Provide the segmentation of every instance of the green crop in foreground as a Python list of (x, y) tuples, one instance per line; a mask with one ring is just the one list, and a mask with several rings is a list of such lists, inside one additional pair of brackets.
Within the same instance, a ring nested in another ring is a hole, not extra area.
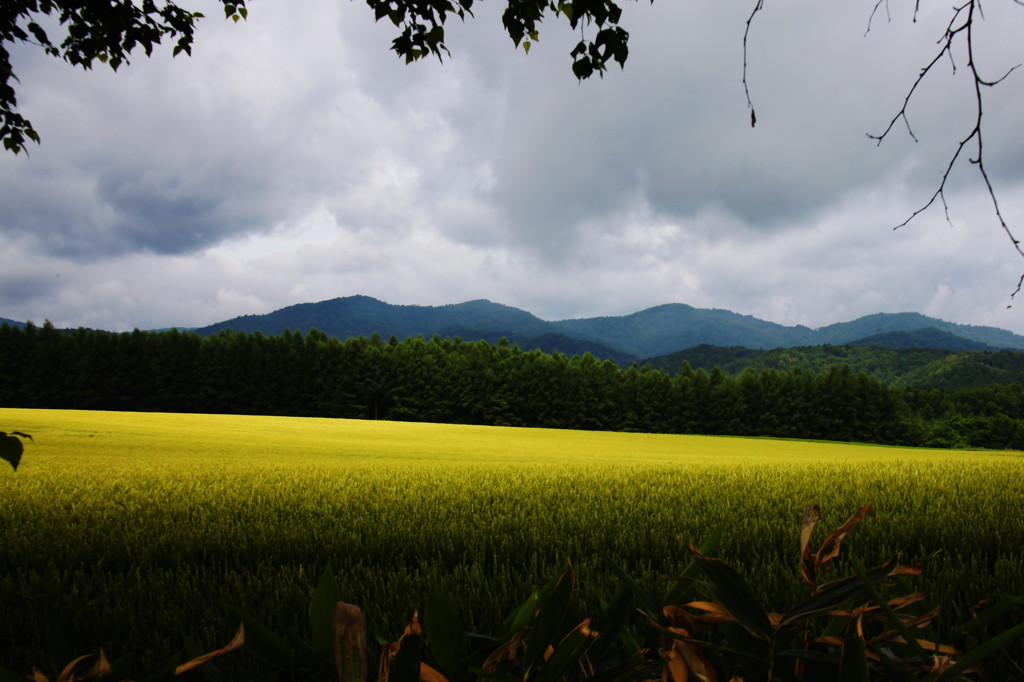
[(283, 629), (300, 627), (309, 591), (324, 565), (336, 568), (347, 601), (364, 605), (372, 627), (393, 635), (432, 583), (456, 598), (469, 626), (492, 624), (571, 557), (579, 570), (583, 598), (606, 596), (607, 579), (596, 551), (606, 551), (644, 581), (672, 575), (685, 560), (682, 546), (723, 528), (723, 551), (764, 595), (790, 595), (796, 589), (794, 528), (802, 510), (813, 502), (840, 517), (870, 501), (876, 511), (850, 541), (865, 561), (881, 560), (903, 550), (905, 561), (927, 560), (928, 589), (958, 610), (1001, 593), (1024, 593), (1024, 525), (1024, 462), (1019, 454), (921, 450), (825, 443), (292, 418), (26, 410), (0, 409), (0, 427), (34, 434), (17, 472), (0, 471), (0, 608), (11, 615), (0, 623), (0, 637), (29, 661), (44, 639), (46, 616), (59, 617), (81, 651), (138, 647), (155, 641), (171, 651), (183, 641), (180, 632), (198, 635), (211, 645), (234, 630), (223, 602), (244, 606)]

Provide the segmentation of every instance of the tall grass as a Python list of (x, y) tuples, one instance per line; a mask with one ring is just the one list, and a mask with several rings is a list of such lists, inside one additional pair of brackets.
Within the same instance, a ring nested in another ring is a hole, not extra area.
[(980, 599), (1024, 592), (1024, 465), (1021, 454), (920, 450), (825, 443), (289, 418), (24, 410), (3, 409), (0, 424), (34, 434), (18, 472), (0, 470), (0, 639), (10, 668), (38, 659), (47, 641), (47, 619), (61, 621), (78, 653), (102, 646), (113, 652), (153, 645), (152, 657), (175, 650), (188, 632), (206, 645), (218, 644), (235, 629), (224, 603), (241, 605), (279, 629), (302, 629), (309, 593), (324, 565), (336, 568), (346, 601), (363, 605), (372, 628), (386, 637), (399, 631), (431, 584), (454, 596), (469, 628), (490, 629), (531, 590), (547, 581), (571, 557), (577, 569), (584, 601), (607, 595), (611, 581), (596, 553), (602, 549), (648, 584), (672, 575), (687, 561), (682, 546), (723, 528), (722, 556), (739, 567), (761, 594), (790, 600), (798, 594), (794, 529), (803, 509), (812, 502), (835, 514), (834, 522), (868, 501), (876, 511), (851, 540), (859, 557), (872, 562), (902, 551), (905, 562), (927, 561), (925, 587), (960, 613)]

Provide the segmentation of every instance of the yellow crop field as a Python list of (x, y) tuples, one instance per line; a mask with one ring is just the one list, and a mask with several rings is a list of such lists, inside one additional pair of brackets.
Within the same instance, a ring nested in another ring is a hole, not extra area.
[(1007, 593), (1024, 594), (1024, 459), (1020, 453), (925, 450), (810, 442), (295, 418), (0, 409), (0, 430), (32, 433), (18, 471), (0, 467), (0, 608), (10, 616), (0, 621), (0, 641), (14, 643), (15, 665), (40, 653), (48, 618), (58, 617), (81, 650), (147, 644), (174, 650), (183, 631), (217, 642), (232, 630), (227, 603), (248, 608), (270, 623), (299, 628), (308, 595), (323, 566), (335, 568), (347, 600), (364, 606), (372, 628), (392, 636), (433, 584), (454, 596), (470, 626), (494, 623), (571, 559), (579, 572), (583, 599), (605, 597), (609, 579), (596, 552), (606, 551), (654, 589), (664, 589), (683, 561), (682, 546), (723, 530), (722, 554), (746, 573), (757, 590), (784, 600), (796, 594), (797, 522), (806, 505), (818, 503), (832, 526), (867, 502), (875, 511), (850, 537), (851, 548), (869, 564), (903, 551), (906, 561), (926, 561), (924, 587), (957, 609)]

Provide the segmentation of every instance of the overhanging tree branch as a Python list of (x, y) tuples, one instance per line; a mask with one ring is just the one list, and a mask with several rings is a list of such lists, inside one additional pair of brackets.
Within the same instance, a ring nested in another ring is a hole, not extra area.
[[(928, 64), (922, 68), (908, 92), (900, 109), (882, 133), (867, 135), (879, 145), (889, 136), (898, 121), (902, 119), (911, 138), (917, 142), (908, 118), (908, 107), (918, 87), (944, 56), (949, 58), (954, 75), (957, 71), (953, 53), (954, 46), (959, 36), (965, 45), (967, 53), (967, 67), (973, 82), (975, 113), (973, 126), (957, 145), (942, 175), (937, 189), (925, 203), (911, 213), (909, 217), (893, 229), (904, 227), (937, 202), (941, 202), (947, 222), (952, 224), (945, 192), (951, 171), (966, 148), (973, 143), (976, 155), (968, 161), (977, 166), (1000, 226), (1010, 240), (1013, 247), (1020, 256), (1024, 258), (1024, 249), (1003, 215), (993, 186), (985, 165), (983, 125), (984, 99), (983, 88), (994, 87), (1006, 79), (1020, 64), (1011, 67), (999, 79), (989, 80), (982, 77), (975, 56), (974, 30), (978, 16), (982, 16), (981, 0), (966, 0), (963, 4), (953, 7), (953, 14), (942, 36), (938, 42), (939, 50)], [(1024, 273), (1010, 296), (1011, 300), (1024, 287)], [(873, 17), (883, 0), (879, 0), (872, 13)], [(915, 21), (918, 8), (915, 3)], [(1021, 0), (1014, 0), (1018, 4), (1024, 4)]]
[[(46, 53), (89, 70), (97, 60), (115, 70), (129, 62), (130, 54), (139, 47), (148, 55), (166, 38), (174, 40), (173, 54), (190, 54), (197, 20), (203, 17), (202, 13), (189, 11), (169, 1), (159, 6), (153, 0), (4, 0), (0, 5), (0, 139), (5, 149), (16, 154), (25, 150), (28, 139), (39, 143), (39, 136), (28, 120), (17, 111), (17, 98), (14, 84), (20, 82), (14, 72), (7, 46), (17, 43), (29, 43), (41, 47)], [(38, 21), (45, 15), (57, 19), (66, 32), (64, 39), (55, 44)], [(245, 0), (218, 0), (223, 6), (226, 17), (237, 21), (246, 17)]]
[(751, 126), (756, 127), (756, 115), (750, 94), (747, 76), (748, 60), (748, 39), (751, 26), (755, 16), (764, 8), (764, 0), (758, 0), (753, 9), (746, 22), (743, 39), (743, 73), (742, 80), (747, 101), (748, 107), (751, 113)]
[[(88, 70), (96, 60), (115, 69), (127, 63), (134, 48), (142, 48), (148, 56), (165, 38), (176, 41), (172, 52), (190, 54), (196, 23), (204, 15), (180, 7), (174, 1), (138, 0), (0, 0), (0, 139), (7, 150), (17, 154), (24, 151), (29, 140), (39, 143), (40, 138), (30, 122), (17, 111), (16, 76), (11, 65), (9, 46), (18, 43), (34, 44), (49, 54)], [(528, 51), (533, 41), (538, 40), (539, 25), (547, 15), (564, 20), (574, 29), (595, 26), (593, 37), (583, 37), (570, 53), (573, 74), (581, 80), (604, 72), (611, 61), (623, 66), (628, 56), (628, 32), (620, 26), (622, 0), (508, 0), (501, 21), (514, 43)], [(449, 52), (445, 42), (445, 24), (450, 17), (471, 17), (474, 0), (366, 0), (378, 21), (386, 18), (401, 30), (392, 42), (392, 49), (408, 63), (433, 55), (440, 59)], [(236, 21), (247, 18), (246, 0), (214, 0), (222, 5), (227, 18)], [(64, 40), (54, 43), (40, 24), (41, 16), (57, 19), (66, 32)]]
[[(951, 171), (965, 149), (973, 142), (976, 155), (968, 161), (977, 166), (990, 199), (998, 222), (1018, 254), (1024, 258), (1024, 249), (1003, 215), (993, 186), (985, 165), (982, 122), (984, 107), (983, 88), (994, 87), (1006, 79), (1020, 64), (1011, 67), (999, 79), (989, 80), (982, 77), (975, 56), (975, 20), (982, 15), (981, 0), (966, 0), (963, 4), (952, 7), (953, 13), (943, 35), (938, 41), (939, 49), (931, 61), (922, 68), (907, 93), (901, 107), (882, 133), (867, 135), (879, 145), (891, 134), (898, 121), (902, 120), (911, 138), (918, 142), (909, 122), (908, 108), (919, 86), (944, 56), (949, 58), (954, 75), (957, 71), (952, 49), (959, 37), (965, 44), (968, 57), (967, 65), (972, 78), (976, 113), (973, 127), (959, 142), (943, 173), (937, 189), (929, 199), (893, 230), (904, 227), (939, 201), (942, 205), (947, 222), (951, 223), (945, 191)], [(743, 85), (751, 115), (751, 125), (757, 124), (747, 79), (748, 38), (752, 21), (764, 6), (764, 0), (757, 0), (747, 20), (743, 40)], [(876, 0), (870, 15), (866, 32), (870, 32), (873, 20), (883, 5), (889, 17), (889, 0)], [(1011, 299), (1024, 288), (1024, 273), (1010, 296)], [(915, 0), (913, 18), (916, 23), (920, 7), (920, 0)], [(1024, 6), (1024, 0), (1013, 0), (1016, 4)]]

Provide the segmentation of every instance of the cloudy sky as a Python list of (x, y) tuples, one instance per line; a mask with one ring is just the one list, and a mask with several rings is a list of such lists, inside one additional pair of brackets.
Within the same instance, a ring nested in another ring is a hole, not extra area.
[[(1024, 333), (1024, 296), (1009, 300), (1024, 266), (999, 224), (977, 170), (962, 158), (947, 184), (948, 223), (939, 204), (899, 230), (891, 229), (931, 197), (958, 142), (973, 128), (973, 92), (963, 53), (956, 53), (956, 74), (947, 60), (918, 90), (908, 112), (917, 144), (901, 122), (881, 147), (869, 140), (897, 113), (920, 67), (931, 60), (950, 17), (948, 5), (931, 3), (913, 22), (913, 1), (891, 0), (866, 31), (873, 4), (769, 0), (751, 29), (749, 80), (759, 124), (752, 130), (741, 78), (743, 26), (755, 0), (628, 1), (623, 21), (631, 36), (627, 66), (581, 84), (572, 76), (568, 54), (579, 36), (549, 20), (528, 56), (501, 32), (501, 2), (484, 2), (469, 21), (448, 27), (450, 59), (405, 65), (388, 49), (395, 30), (357, 0), (252, 1), (247, 22), (225, 22), (213, 1), (185, 0), (184, 5), (205, 13), (191, 57), (171, 58), (169, 48), (119, 71), (75, 69), (26, 45), (13, 49), (20, 108), (44, 138), (28, 157), (0, 154), (0, 317), (117, 330), (196, 326), (300, 303), (363, 293), (395, 304), (436, 305), (485, 298), (528, 310), (547, 320), (625, 314), (670, 301), (731, 310), (784, 324), (817, 327), (878, 312), (914, 311), (960, 323), (991, 325)], [(1023, 69), (985, 93), (985, 160), (1007, 222), (1024, 238), (1024, 73)], [(990, 0), (977, 30), (977, 61), (991, 79), (1024, 60), (1024, 8), (1010, 0)]]

